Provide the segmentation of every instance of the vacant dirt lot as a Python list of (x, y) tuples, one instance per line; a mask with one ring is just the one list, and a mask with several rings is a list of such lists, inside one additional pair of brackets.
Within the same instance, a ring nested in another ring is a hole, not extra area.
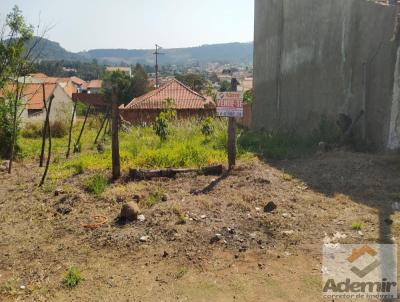
[[(18, 163), (12, 176), (0, 171), (0, 301), (321, 301), (321, 254), (323, 241), (339, 232), (346, 235), (339, 241), (350, 243), (373, 242), (390, 242), (400, 237), (400, 215), (392, 210), (392, 203), (400, 200), (400, 156), (386, 156), (333, 152), (306, 159), (265, 163), (261, 161), (241, 162), (238, 167), (229, 177), (222, 179), (210, 193), (201, 195), (191, 193), (204, 187), (214, 178), (191, 174), (172, 179), (164, 179), (142, 182), (121, 181), (110, 185), (100, 197), (86, 193), (83, 185), (88, 175), (84, 174), (66, 179), (58, 184), (61, 193), (56, 196), (54, 188), (48, 186), (45, 190), (36, 188), (41, 172), (35, 162)], [(120, 226), (115, 220), (123, 203), (137, 199), (142, 206), (145, 221)], [(84, 280), (73, 289), (66, 289), (60, 282), (71, 265), (81, 269)], [(94, 214), (106, 215), (108, 222), (98, 229), (86, 229), (81, 224), (92, 223)], [(265, 213), (264, 208), (272, 200), (278, 207), (270, 213)], [(353, 230), (354, 222), (361, 226), (361, 230)]]

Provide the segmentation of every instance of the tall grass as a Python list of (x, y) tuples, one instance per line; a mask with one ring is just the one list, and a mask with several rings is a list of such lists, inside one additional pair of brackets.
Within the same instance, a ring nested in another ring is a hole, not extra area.
[[(138, 168), (197, 167), (217, 163), (224, 163), (226, 159), (226, 138), (227, 124), (225, 120), (216, 119), (212, 121), (214, 129), (213, 134), (207, 138), (201, 133), (202, 121), (195, 119), (189, 120), (174, 120), (170, 126), (170, 134), (166, 141), (162, 141), (154, 132), (151, 126), (145, 127), (133, 127), (127, 131), (120, 131), (120, 148), (121, 166), (124, 171), (130, 168)], [(65, 159), (67, 144), (67, 137), (53, 139), (53, 158), (59, 159), (51, 165), (50, 175), (57, 178), (78, 173), (77, 167), (82, 166), (86, 168), (79, 173), (83, 173), (88, 170), (103, 170), (111, 168), (111, 141), (109, 136), (105, 136), (104, 147), (100, 153), (93, 143), (98, 129), (97, 119), (92, 118), (84, 132), (81, 140), (82, 144), (82, 152), (73, 154), (69, 161)], [(38, 158), (40, 153), (40, 146), (41, 142), (39, 138), (33, 138), (21, 137), (22, 155), (26, 158)], [(73, 140), (77, 138), (81, 125), (81, 121), (74, 125)]]

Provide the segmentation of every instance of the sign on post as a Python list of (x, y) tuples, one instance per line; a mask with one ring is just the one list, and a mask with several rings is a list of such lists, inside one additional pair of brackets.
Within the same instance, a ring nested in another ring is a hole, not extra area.
[[(217, 116), (225, 117), (229, 117), (228, 130), (228, 169), (231, 170), (235, 167), (236, 163), (236, 122), (235, 118), (239, 117), (243, 117), (243, 92), (232, 91), (230, 92), (224, 92), (218, 93), (217, 98)], [(236, 88), (232, 87), (232, 90), (236, 90)]]
[(217, 94), (217, 116), (226, 117), (243, 117), (243, 92), (237, 92), (231, 91), (233, 92), (221, 92)]

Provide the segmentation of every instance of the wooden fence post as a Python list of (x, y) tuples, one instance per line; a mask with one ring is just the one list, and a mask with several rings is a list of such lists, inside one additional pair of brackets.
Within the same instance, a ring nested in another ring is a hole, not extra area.
[(80, 133), (76, 142), (74, 146), (74, 153), (77, 153), (78, 151), (78, 149), (81, 137), (83, 133), (87, 120), (91, 107), (91, 105), (88, 106), (90, 107), (88, 107), (86, 112), (85, 117)]
[(72, 130), (75, 116), (76, 112), (77, 104), (78, 101), (75, 101), (74, 104), (72, 116), (70, 123), (69, 134), (68, 143), (68, 147), (66, 155), (67, 160), (68, 159), (70, 155), (70, 150), (72, 138)]
[(112, 87), (112, 121), (111, 125), (112, 129), (112, 178), (115, 180), (119, 178), (121, 174), (120, 169), (119, 143), (119, 138), (118, 134), (119, 128), (119, 112), (117, 96), (115, 87)]
[[(237, 127), (236, 122), (236, 118), (234, 117), (229, 117), (228, 124), (228, 169), (231, 170), (235, 167), (236, 163), (236, 129)], [(238, 82), (236, 78), (232, 78), (231, 83), (231, 91), (237, 91), (237, 86)]]

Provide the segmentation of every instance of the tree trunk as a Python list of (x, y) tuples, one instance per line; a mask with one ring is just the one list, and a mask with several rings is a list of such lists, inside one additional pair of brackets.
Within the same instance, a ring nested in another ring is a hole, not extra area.
[(112, 93), (112, 147), (112, 176), (114, 180), (119, 178), (121, 174), (120, 169), (119, 143), (119, 138), (118, 134), (119, 128), (119, 112), (116, 92), (116, 88), (114, 87), (113, 86)]
[[(13, 133), (11, 145), (9, 162), (8, 173), (11, 174), (15, 150), (17, 135), (17, 115), (19, 96), (20, 96), (19, 89), (19, 83), (17, 80), (16, 87), (16, 93), (14, 102), (13, 107)], [(20, 88), (23, 89), (23, 88), (24, 87)]]
[(78, 152), (78, 147), (80, 143), (81, 137), (83, 133), (87, 120), (91, 107), (91, 105), (90, 104), (86, 112), (83, 124), (79, 135), (77, 141), (74, 146), (74, 153)]
[(42, 167), (43, 167), (44, 158), (46, 135), (47, 129), (47, 125), (49, 121), (48, 118), (46, 101), (45, 94), (45, 85), (43, 82), (42, 86), (43, 94), (43, 102), (46, 112), (46, 117), (43, 125), (42, 134), (42, 141), (40, 158), (40, 162), (39, 166)]
[(72, 138), (72, 132), (74, 121), (75, 115), (76, 113), (77, 101), (75, 101), (74, 104), (72, 116), (70, 123), (69, 131), (68, 144), (66, 156), (67, 160), (68, 159), (70, 155), (70, 150)]
[[(49, 121), (47, 124), (48, 139), (49, 141), (48, 148), (48, 152), (46, 164), (44, 173), (43, 174), (39, 187), (40, 187), (43, 185), (47, 175), (50, 163), (51, 157), (52, 142), (51, 135), (51, 129)], [(47, 112), (46, 120), (47, 119), (48, 121), (50, 113), (53, 99), (54, 98), (51, 98), (49, 104)]]

